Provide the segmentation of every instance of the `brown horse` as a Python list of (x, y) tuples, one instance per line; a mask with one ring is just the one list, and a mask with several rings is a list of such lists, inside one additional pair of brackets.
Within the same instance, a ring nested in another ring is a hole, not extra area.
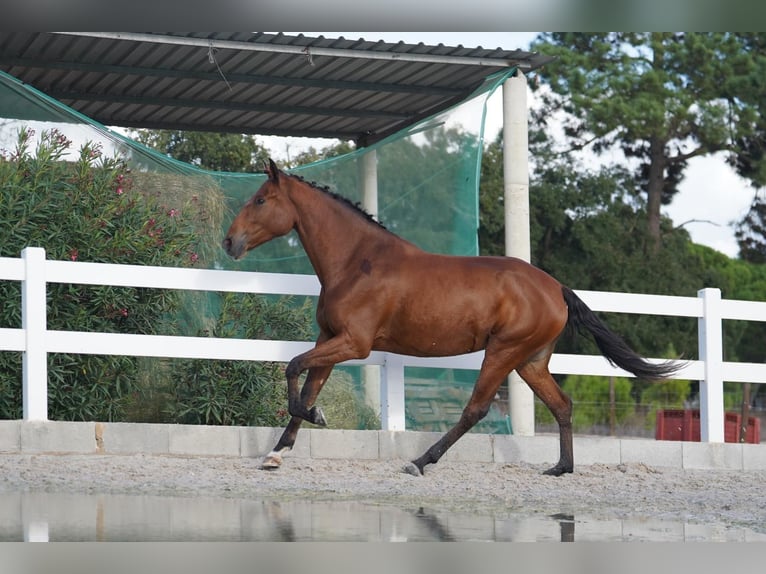
[[(280, 171), (271, 159), (266, 170), (268, 179), (238, 213), (223, 241), (223, 249), (236, 260), (267, 241), (295, 229), (321, 284), (316, 316), (320, 332), (314, 348), (291, 359), (286, 370), (290, 421), (274, 449), (264, 459), (263, 468), (280, 467), (282, 454), (293, 447), (302, 420), (325, 426), (325, 418), (314, 402), (336, 363), (367, 357), (372, 350), (419, 356), (451, 356), (485, 349), (485, 356), (472, 395), (457, 424), (406, 469), (420, 475), (427, 464), (434, 464), (465, 433), (486, 415), (497, 390), (514, 368), (553, 414), (560, 428), (560, 461), (545, 474), (559, 475), (573, 471), (571, 400), (563, 393), (547, 368), (556, 342), (566, 325), (588, 329), (609, 361), (643, 379), (664, 379), (679, 368), (672, 363), (652, 364), (634, 353), (617, 335), (613, 334), (569, 288), (563, 286), (545, 272), (519, 259), (507, 257), (463, 257), (428, 253), (390, 232), (344, 198)], [(299, 389), (299, 376), (308, 369), (305, 384)]]

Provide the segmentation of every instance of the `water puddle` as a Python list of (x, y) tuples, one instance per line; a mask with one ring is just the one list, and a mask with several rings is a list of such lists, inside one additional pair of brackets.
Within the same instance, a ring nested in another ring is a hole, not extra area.
[(766, 541), (766, 534), (721, 524), (698, 524), (649, 519), (598, 519), (586, 516), (554, 515), (495, 516), (376, 505), (350, 501), (267, 501), (218, 498), (194, 498), (98, 494), (22, 493), (2, 493), (0, 499), (0, 541), (364, 541), (509, 541), (513, 542), (546, 541)]

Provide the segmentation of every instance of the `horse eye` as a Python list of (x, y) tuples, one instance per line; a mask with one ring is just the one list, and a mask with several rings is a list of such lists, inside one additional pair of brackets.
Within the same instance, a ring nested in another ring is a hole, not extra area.
[(261, 197), (257, 197), (255, 200), (255, 202), (257, 205), (261, 205), (265, 203), (265, 198)]

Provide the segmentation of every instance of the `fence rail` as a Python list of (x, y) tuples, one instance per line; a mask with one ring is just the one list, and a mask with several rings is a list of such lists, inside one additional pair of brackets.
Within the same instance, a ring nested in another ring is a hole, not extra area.
[[(0, 351), (23, 352), (23, 416), (25, 420), (47, 420), (47, 353), (63, 353), (269, 361), (285, 362), (312, 347), (314, 342), (304, 342), (81, 332), (47, 330), (46, 284), (63, 283), (204, 291), (318, 296), (320, 287), (316, 276), (285, 274), (171, 268), (46, 260), (44, 249), (30, 247), (23, 250), (21, 258), (0, 258), (0, 280), (20, 281), (22, 286), (22, 328), (0, 328)], [(708, 288), (698, 291), (698, 298), (589, 291), (577, 291), (578, 295), (595, 311), (694, 317), (698, 318), (699, 360), (688, 362), (674, 377), (700, 381), (701, 436), (704, 442), (724, 442), (723, 381), (765, 383), (766, 364), (724, 362), (722, 350), (722, 320), (727, 319), (766, 321), (766, 303), (721, 299), (720, 289)], [(405, 430), (404, 367), (480, 369), (483, 352), (447, 357), (431, 358), (413, 357), (373, 351), (367, 358), (343, 364), (381, 366), (380, 398), (382, 427), (386, 430)], [(552, 373), (610, 376), (632, 376), (600, 356), (554, 354), (550, 365)]]

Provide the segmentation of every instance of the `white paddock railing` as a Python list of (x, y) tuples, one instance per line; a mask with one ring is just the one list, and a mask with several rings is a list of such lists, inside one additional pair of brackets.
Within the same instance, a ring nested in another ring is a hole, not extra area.
[[(285, 362), (314, 346), (312, 342), (300, 342), (62, 331), (47, 330), (46, 283), (62, 283), (208, 291), (318, 296), (320, 286), (315, 276), (302, 275), (190, 269), (46, 260), (44, 249), (31, 247), (23, 250), (21, 258), (0, 258), (0, 280), (20, 281), (22, 285), (22, 328), (0, 328), (0, 351), (23, 352), (23, 420), (47, 420), (47, 353), (62, 353), (269, 361)], [(766, 321), (766, 303), (721, 299), (720, 289), (708, 288), (699, 291), (697, 298), (588, 291), (577, 291), (582, 299), (595, 311), (693, 317), (698, 318), (699, 340), (699, 360), (688, 362), (674, 377), (700, 381), (701, 437), (706, 442), (724, 442), (723, 381), (765, 383), (766, 364), (724, 362), (722, 358), (722, 319)], [(438, 358), (421, 358), (374, 351), (366, 359), (350, 361), (344, 364), (381, 366), (380, 402), (382, 427), (387, 430), (405, 430), (404, 387), (404, 368), (409, 366), (479, 370), (484, 352)], [(602, 356), (555, 354), (551, 361), (551, 371), (558, 374), (570, 374), (632, 376), (623, 370), (613, 367)]]

